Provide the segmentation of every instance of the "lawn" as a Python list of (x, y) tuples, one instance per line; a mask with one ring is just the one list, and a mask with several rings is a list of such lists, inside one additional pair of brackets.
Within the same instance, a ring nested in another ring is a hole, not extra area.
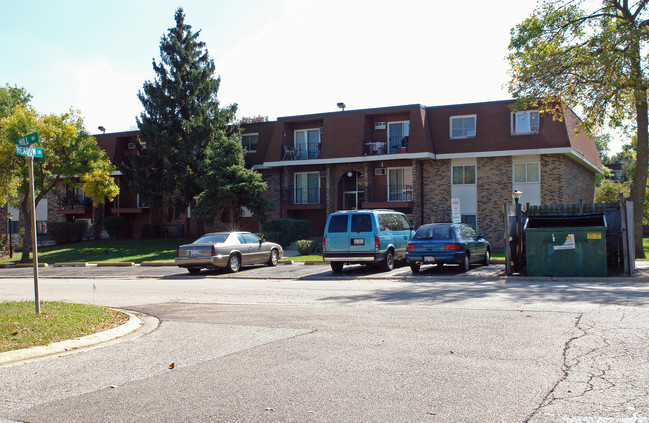
[(0, 352), (47, 344), (64, 340), (76, 338), (109, 329), (120, 325), (128, 320), (128, 316), (124, 313), (98, 306), (55, 302), (41, 302), (41, 313), (36, 315), (34, 302), (25, 301), (23, 302), (0, 302)]
[[(131, 262), (140, 263), (144, 261), (159, 262), (174, 260), (176, 250), (179, 245), (192, 242), (194, 240), (173, 238), (163, 238), (165, 239), (145, 240), (136, 239), (88, 241), (57, 246), (39, 248), (39, 263), (46, 263), (50, 264), (72, 262), (87, 262), (91, 263), (108, 262)], [(19, 261), (23, 253), (14, 253), (12, 261), (6, 255), (0, 261), (0, 265)]]

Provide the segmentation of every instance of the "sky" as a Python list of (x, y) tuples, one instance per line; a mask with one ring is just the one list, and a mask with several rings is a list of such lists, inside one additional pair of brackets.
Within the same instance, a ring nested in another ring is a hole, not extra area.
[(137, 129), (136, 118), (143, 109), (137, 95), (145, 81), (155, 79), (152, 62), (160, 60), (160, 39), (175, 25), (174, 14), (178, 6), (184, 9), (186, 21), (205, 43), (221, 81), (218, 97), (222, 105), (238, 104), (237, 118), (263, 115), (274, 121), (277, 117), (337, 111), (336, 103), (344, 102), (349, 110), (411, 104), (434, 106), (511, 99), (507, 89), (508, 73), (507, 54), (511, 28), (532, 14), (537, 0), (470, 0), (452, 1), (430, 0), (154, 0), (56, 0), (0, 0), (2, 23), (0, 27), (0, 85), (18, 85), (33, 95), (32, 105), (39, 113), (63, 113), (71, 107), (80, 110), (88, 130), (95, 134), (102, 125), (108, 133)]

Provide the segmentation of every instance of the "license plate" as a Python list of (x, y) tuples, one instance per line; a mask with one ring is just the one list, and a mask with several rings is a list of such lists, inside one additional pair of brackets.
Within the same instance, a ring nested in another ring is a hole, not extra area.
[(435, 257), (433, 256), (425, 256), (423, 259), (424, 263), (430, 263), (435, 262)]
[(365, 244), (365, 240), (364, 238), (358, 239), (359, 238), (355, 238), (353, 239), (352, 240), (352, 245), (363, 245)]

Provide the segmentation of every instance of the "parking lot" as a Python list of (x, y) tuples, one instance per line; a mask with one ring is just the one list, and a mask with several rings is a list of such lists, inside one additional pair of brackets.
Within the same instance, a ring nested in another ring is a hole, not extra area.
[[(299, 263), (287, 264), (283, 263), (275, 267), (261, 266), (245, 267), (236, 273), (229, 273), (224, 270), (203, 270), (198, 276), (191, 275), (184, 269), (173, 266), (99, 266), (90, 264), (86, 266), (49, 266), (39, 268), (39, 277), (50, 278), (149, 278), (172, 279), (204, 278), (211, 279), (231, 278), (252, 279), (281, 279), (310, 280), (333, 279), (337, 280), (352, 279), (380, 279), (407, 278), (427, 280), (433, 278), (456, 279), (469, 280), (473, 278), (496, 278), (505, 276), (505, 266), (501, 264), (492, 264), (488, 266), (472, 266), (470, 271), (465, 273), (461, 272), (458, 266), (445, 266), (440, 268), (435, 266), (423, 266), (418, 274), (413, 275), (408, 266), (398, 266), (390, 272), (384, 272), (377, 268), (359, 265), (346, 266), (341, 274), (334, 274), (328, 264), (305, 264)], [(7, 267), (0, 270), (0, 278), (33, 277), (33, 269), (29, 267)]]

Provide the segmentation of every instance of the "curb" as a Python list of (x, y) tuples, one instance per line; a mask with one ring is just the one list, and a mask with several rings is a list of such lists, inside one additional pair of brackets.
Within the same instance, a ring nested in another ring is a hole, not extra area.
[(146, 262), (142, 262), (138, 265), (143, 266), (175, 266), (175, 262), (169, 261), (162, 262), (158, 262), (144, 261)]
[(101, 263), (96, 263), (96, 266), (101, 267), (115, 266), (126, 267), (135, 266), (135, 262), (99, 262)]
[(128, 315), (130, 320), (120, 326), (101, 332), (84, 336), (70, 340), (61, 341), (45, 345), (0, 353), (0, 366), (10, 363), (20, 361), (51, 355), (70, 352), (70, 351), (92, 346), (124, 336), (140, 328), (144, 323), (132, 313), (122, 310), (117, 310)]
[[(17, 263), (13, 266), (20, 267), (33, 267), (33, 263)], [(48, 267), (48, 264), (46, 263), (40, 263), (39, 262), (38, 267)]]
[(64, 262), (60, 263), (56, 263), (52, 266), (57, 267), (88, 267), (89, 265), (88, 263), (84, 262)]

